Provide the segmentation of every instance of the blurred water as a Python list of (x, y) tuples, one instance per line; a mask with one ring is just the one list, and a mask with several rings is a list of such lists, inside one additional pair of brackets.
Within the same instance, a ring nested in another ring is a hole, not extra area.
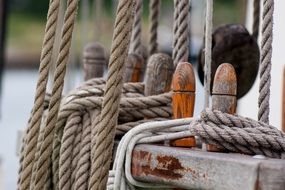
[(16, 155), (16, 138), (18, 130), (23, 130), (26, 126), (30, 111), (32, 107), (36, 81), (37, 75), (37, 71), (7, 71), (4, 73), (3, 88), (1, 111), (0, 130), (1, 130), (0, 137), (0, 155), (2, 159), (2, 170), (4, 174), (4, 189), (16, 189), (17, 174), (18, 166), (18, 158)]

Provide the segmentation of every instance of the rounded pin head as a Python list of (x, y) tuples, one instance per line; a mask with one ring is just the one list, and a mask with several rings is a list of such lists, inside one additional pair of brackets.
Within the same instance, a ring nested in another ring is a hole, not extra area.
[(176, 68), (176, 69), (173, 76), (172, 83), (172, 90), (175, 91), (196, 92), (195, 91), (195, 76), (193, 68), (191, 64), (187, 62), (180, 62)]
[(83, 53), (83, 63), (84, 71), (85, 77), (84, 75), (85, 80), (88, 80), (94, 78), (102, 77), (104, 73), (104, 70), (107, 64), (105, 51), (103, 46), (100, 43), (96, 42), (91, 42), (93, 43), (88, 43), (85, 47)]
[(155, 95), (170, 91), (172, 78), (174, 70), (173, 60), (172, 59), (169, 55), (161, 53), (156, 53), (151, 56), (148, 61), (145, 79), (145, 95), (149, 96), (150, 95)]
[[(237, 77), (237, 97), (240, 98), (248, 92), (252, 86), (255, 80), (258, 73), (259, 64), (259, 60), (260, 54), (258, 45), (254, 37), (250, 35), (246, 28), (244, 26), (237, 24), (229, 24), (218, 27), (213, 33), (212, 36), (212, 48), (211, 79), (211, 89), (214, 76), (215, 72), (221, 63), (228, 63), (232, 64), (235, 69)], [(198, 69), (199, 77), (202, 83), (204, 82), (204, 53), (201, 49)]]
[(93, 43), (89, 43), (84, 47), (83, 56), (84, 59), (106, 59), (105, 50), (104, 48), (100, 43), (96, 42), (91, 42)]
[(213, 83), (213, 87), (212, 94), (223, 95), (237, 96), (237, 80), (235, 71), (234, 67), (230, 64), (226, 63), (222, 63), (218, 68), (215, 74), (214, 80)]

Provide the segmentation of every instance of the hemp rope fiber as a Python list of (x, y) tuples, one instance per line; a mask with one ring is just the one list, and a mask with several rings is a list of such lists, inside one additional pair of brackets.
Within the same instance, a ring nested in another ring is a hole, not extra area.
[[(212, 144), (230, 151), (249, 154), (262, 154), (269, 157), (278, 158), (284, 158), (285, 146), (285, 134), (266, 122), (254, 120), (240, 116), (227, 114), (214, 110), (206, 109), (201, 113), (201, 117), (197, 119), (192, 118), (172, 120), (166, 120), (172, 118), (171, 99), (172, 93), (166, 93), (159, 95), (144, 97), (144, 85), (140, 83), (122, 83), (122, 78), (124, 71), (124, 64), (128, 51), (132, 26), (132, 10), (135, 1), (127, 0), (119, 1), (109, 65), (108, 78), (106, 82), (102, 79), (93, 79), (84, 83), (63, 98), (61, 96), (67, 60), (77, 6), (77, 0), (69, 0), (63, 30), (61, 49), (58, 59), (53, 91), (51, 95), (43, 93), (42, 110), (49, 105), (48, 110), (39, 114), (41, 123), (36, 130), (38, 136), (33, 143), (37, 150), (34, 154), (36, 158), (32, 157), (33, 167), (26, 164), (30, 162), (25, 156), (21, 156), (20, 182), (19, 189), (119, 189), (123, 190), (137, 187), (156, 188), (164, 188), (164, 186), (139, 182), (133, 179), (131, 175), (131, 158), (132, 150), (137, 143), (152, 143), (192, 136), (196, 136), (206, 143)], [(261, 49), (265, 54), (263, 64), (270, 67), (272, 34), (273, 0), (271, 4), (265, 0), (263, 4), (269, 6), (264, 8), (262, 37), (264, 45)], [(180, 55), (184, 59), (189, 51), (185, 51), (182, 35), (187, 27), (182, 18), (186, 19), (186, 8), (189, 12), (189, 6), (175, 1), (174, 43), (183, 49)], [(212, 0), (208, 0), (207, 5), (207, 11), (206, 34), (212, 34)], [(112, 171), (109, 172), (114, 138), (124, 135), (118, 146)], [(268, 90), (264, 92), (269, 92), (270, 82), (270, 69), (264, 69), (262, 76), (266, 82)], [(210, 55), (211, 47), (211, 35), (206, 36), (206, 55)], [(25, 137), (23, 152), (26, 156), (28, 146), (32, 146)], [(23, 173), (25, 164), (29, 166), (31, 173), (26, 173), (23, 179)], [(31, 133), (31, 125), (28, 126), (27, 135)], [(29, 122), (31, 124), (35, 108)], [(51, 1), (50, 9), (54, 1)]]
[(143, 4), (143, 0), (137, 0), (133, 3), (135, 3), (135, 7), (134, 20), (133, 28), (132, 32), (130, 48), (130, 53), (134, 53), (141, 54), (141, 38), (142, 26), (141, 19), (142, 21)]
[(274, 4), (274, 0), (263, 0), (263, 12), (262, 19), (263, 17), (262, 28), (262, 32), (261, 51), (261, 55), (260, 76), (259, 91), (258, 108), (259, 106), (258, 115), (258, 120), (268, 124), (269, 123), (269, 119), (270, 105), (269, 106), (270, 96), (271, 74), (271, 64), (272, 52), (273, 30), (273, 20)]
[(40, 127), (42, 119), (43, 111), (44, 100), (45, 96), (49, 70), (51, 63), (52, 54), (54, 47), (54, 42), (56, 31), (59, 10), (60, 0), (51, 0), (49, 6), (46, 25), (45, 29), (45, 33), (41, 55), (40, 61), (39, 76), (36, 89), (34, 104), (32, 111), (31, 117), (28, 124), (27, 133), (25, 136), (25, 142), (23, 145), (23, 149), (20, 160), (20, 164), (18, 184), (18, 189), (29, 189), (30, 185), (31, 175), (32, 169), (35, 163), (34, 160), (39, 132)]
[(149, 56), (150, 56), (155, 53), (157, 53), (158, 49), (157, 35), (158, 29), (159, 20), (160, 10), (161, 0), (150, 0), (149, 5), (149, 12), (150, 10), (149, 17), (149, 24), (150, 22), (149, 31), (150, 36), (149, 41)]
[(175, 37), (174, 44), (176, 46), (172, 47), (174, 48), (176, 53), (173, 60), (175, 68), (177, 66), (179, 62), (186, 62), (188, 61), (189, 51), (189, 25), (190, 1), (186, 0), (188, 1), (183, 1), (175, 2), (175, 9), (177, 10), (173, 11), (178, 14), (177, 18), (173, 21), (178, 23), (174, 24), (177, 28), (174, 29), (174, 39)]

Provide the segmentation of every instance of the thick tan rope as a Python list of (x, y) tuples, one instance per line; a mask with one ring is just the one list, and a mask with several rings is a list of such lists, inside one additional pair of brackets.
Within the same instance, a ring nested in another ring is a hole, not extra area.
[(259, 108), (258, 115), (258, 120), (268, 124), (269, 122), (269, 104), (270, 96), (271, 74), (271, 64), (272, 52), (273, 30), (273, 20), (274, 4), (274, 0), (263, 0), (263, 15), (262, 32), (261, 53), (261, 61), (260, 74), (259, 95), (258, 104)]
[(20, 161), (19, 184), (18, 189), (28, 189), (30, 186), (31, 174), (34, 163), (34, 159), (36, 150), (37, 143), (43, 112), (44, 100), (45, 96), (48, 77), (49, 67), (50, 69), (52, 55), (57, 23), (59, 10), (60, 0), (51, 0), (50, 3), (48, 13), (46, 26), (45, 33), (41, 55), (39, 73), (39, 78), (37, 83), (36, 92), (35, 98), (30, 121), (28, 125), (27, 134), (25, 138), (25, 148), (22, 153)]
[(158, 27), (160, 11), (160, 4), (161, 4), (160, 0), (150, 0), (149, 7), (150, 14), (149, 15), (149, 24), (150, 22), (149, 32), (150, 36), (149, 41), (149, 55), (151, 55), (155, 53), (157, 53), (158, 49), (158, 45), (157, 38)]
[(59, 178), (60, 178), (59, 185), (59, 189), (64, 190), (70, 190), (71, 188), (72, 174), (72, 161), (73, 157), (72, 152), (76, 144), (75, 143), (75, 135), (74, 135), (79, 127), (79, 123), (81, 122), (80, 112), (74, 112), (70, 115), (71, 123), (70, 121), (66, 127), (65, 127), (62, 139), (63, 144), (62, 145), (60, 151), (61, 156), (60, 159), (59, 163), (60, 161)]
[(84, 116), (83, 121), (84, 121), (83, 126), (83, 135), (82, 139), (81, 146), (82, 147), (79, 154), (79, 158), (78, 165), (76, 169), (76, 175), (75, 180), (74, 189), (80, 189), (84, 190), (88, 189), (88, 184), (89, 176), (91, 165), (90, 155), (91, 149), (91, 122), (92, 112), (88, 111)]
[(117, 122), (119, 106), (121, 91), (123, 83), (124, 63), (127, 56), (130, 39), (130, 35), (132, 28), (132, 12), (133, 0), (120, 0), (117, 11), (113, 40), (111, 50), (111, 55), (108, 70), (108, 76), (107, 80), (106, 89), (102, 105), (102, 110), (100, 116), (98, 130), (97, 142), (95, 147), (96, 153), (92, 161), (92, 168), (94, 168), (91, 172), (91, 179), (97, 179), (90, 181), (89, 185), (89, 189), (97, 189), (101, 190), (106, 188), (106, 186), (112, 153), (113, 143), (115, 135), (115, 129)]
[(52, 145), (55, 125), (57, 120), (57, 116), (60, 104), (61, 96), (64, 84), (64, 79), (71, 43), (72, 35), (76, 14), (78, 4), (78, 0), (69, 0), (68, 2), (67, 9), (65, 15), (63, 28), (62, 35), (62, 39), (60, 47), (60, 50), (57, 61), (53, 87), (52, 92), (51, 101), (49, 106), (47, 118), (46, 125), (44, 129), (44, 139), (38, 151), (38, 160), (35, 171), (33, 171), (36, 175), (34, 183), (35, 185), (35, 189), (44, 189), (45, 179), (47, 175), (47, 168), (51, 165)]
[(135, 12), (133, 28), (132, 33), (130, 48), (130, 53), (136, 53), (141, 54), (141, 36), (142, 26), (141, 19), (142, 21), (143, 4), (143, 0), (136, 0), (135, 3)]

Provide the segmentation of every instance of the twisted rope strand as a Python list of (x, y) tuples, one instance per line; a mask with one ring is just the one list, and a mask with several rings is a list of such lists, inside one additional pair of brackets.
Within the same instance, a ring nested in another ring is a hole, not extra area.
[(140, 54), (141, 52), (141, 40), (142, 22), (141, 24), (142, 19), (143, 5), (143, 1), (141, 0), (136, 0), (135, 3), (135, 12), (133, 28), (132, 32), (130, 48), (130, 53), (136, 53)]
[(111, 59), (110, 57), (108, 76), (102, 107), (99, 123), (98, 130), (97, 142), (95, 147), (96, 151), (92, 164), (95, 168), (95, 172), (92, 177), (97, 177), (97, 181), (88, 188), (91, 189), (99, 189), (101, 190), (106, 188), (107, 179), (111, 156), (112, 156), (112, 152), (113, 142), (115, 134), (115, 127), (117, 122), (120, 97), (123, 83), (122, 77), (125, 69), (124, 67), (124, 63), (127, 56), (130, 39), (130, 35), (132, 28), (132, 13), (131, 9), (134, 1), (128, 0), (123, 0), (119, 2), (116, 21), (111, 51)]
[(260, 17), (260, 1), (262, 0), (254, 0), (254, 5), (253, 20), (252, 32), (252, 36), (257, 40), (258, 40), (259, 31)]
[(60, 104), (61, 94), (63, 89), (64, 83), (64, 79), (71, 43), (72, 35), (78, 4), (78, 0), (69, 0), (68, 3), (65, 15), (63, 28), (62, 35), (62, 40), (60, 46), (60, 50), (57, 61), (53, 87), (51, 99), (48, 111), (48, 113), (44, 135), (44, 139), (39, 150), (39, 159), (37, 163), (37, 166), (35, 182), (35, 189), (42, 189), (44, 184), (44, 177), (46, 174), (46, 168), (51, 164), (52, 144), (53, 138), (55, 125), (57, 120), (57, 116)]
[(258, 115), (258, 120), (268, 124), (269, 122), (269, 114), (270, 110), (269, 105), (270, 96), (271, 74), (271, 64), (272, 52), (273, 30), (273, 20), (274, 4), (274, 0), (264, 0), (263, 3), (263, 15), (262, 32), (261, 53), (261, 57), (260, 78), (259, 91), (258, 108), (259, 106)]
[(173, 29), (173, 44), (172, 59), (175, 60), (177, 56), (178, 50), (177, 44), (178, 42), (178, 33), (179, 17), (179, 0), (174, 0), (174, 12)]
[(178, 37), (177, 50), (177, 54), (175, 58), (174, 62), (175, 68), (179, 62), (184, 61), (188, 61), (189, 51), (189, 17), (190, 5), (190, 1), (188, 0), (186, 1), (180, 1), (178, 8), (179, 9), (178, 28)]
[(151, 55), (155, 53), (157, 53), (158, 49), (157, 36), (159, 20), (160, 11), (160, 7), (161, 1), (159, 0), (150, 0), (149, 9), (150, 13), (149, 18), (150, 26), (149, 30), (150, 34), (149, 43), (149, 55)]
[(48, 74), (51, 63), (52, 54), (54, 47), (54, 43), (59, 10), (60, 2), (59, 0), (51, 0), (50, 3), (48, 13), (44, 39), (43, 44), (40, 61), (39, 76), (36, 89), (36, 93), (33, 107), (31, 117), (28, 124), (27, 134), (25, 138), (25, 142), (26, 146), (24, 151), (22, 153), (20, 160), (19, 180), (18, 187), (20, 189), (28, 189), (30, 186), (31, 174), (34, 163), (34, 158), (36, 150), (38, 137), (39, 135), (39, 130), (41, 123), (43, 112), (44, 99), (45, 95), (48, 78)]

